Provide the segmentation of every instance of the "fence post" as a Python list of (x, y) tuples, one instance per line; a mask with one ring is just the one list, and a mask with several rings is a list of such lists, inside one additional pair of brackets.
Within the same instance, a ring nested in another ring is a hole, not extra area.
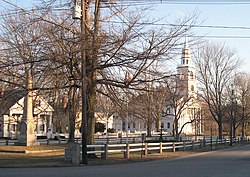
[(200, 139), (200, 147), (202, 150), (203, 146), (203, 141), (204, 140)]
[(159, 153), (162, 153), (162, 142), (160, 142), (160, 148)]
[(105, 153), (101, 153), (101, 158), (107, 160), (108, 158), (108, 144), (105, 144), (104, 147), (100, 148), (105, 151), (103, 152)]
[(203, 146), (206, 147), (206, 139), (204, 137), (203, 142)]
[(144, 153), (144, 155), (148, 155), (148, 144), (149, 143), (145, 142)]
[(50, 143), (50, 139), (48, 137), (47, 141), (47, 145), (51, 144)]
[(6, 139), (6, 146), (10, 145), (9, 144), (9, 139)]
[(185, 151), (186, 147), (186, 143), (187, 142), (183, 141), (183, 151)]
[(191, 148), (193, 151), (194, 147), (194, 141), (192, 139), (192, 144)]
[(172, 149), (173, 147), (173, 152), (175, 152), (175, 142), (173, 142), (172, 147), (173, 145)]
[(124, 154), (124, 158), (129, 159), (129, 144), (126, 144), (126, 148)]

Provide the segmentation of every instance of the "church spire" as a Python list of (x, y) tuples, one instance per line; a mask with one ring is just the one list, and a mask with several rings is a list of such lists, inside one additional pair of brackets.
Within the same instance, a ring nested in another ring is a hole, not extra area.
[(190, 50), (188, 46), (188, 40), (186, 35), (185, 40), (184, 47), (182, 51), (181, 64), (182, 65), (189, 65), (190, 63)]

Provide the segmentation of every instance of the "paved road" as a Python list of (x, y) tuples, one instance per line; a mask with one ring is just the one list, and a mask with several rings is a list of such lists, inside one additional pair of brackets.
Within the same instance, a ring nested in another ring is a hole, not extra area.
[(0, 168), (0, 177), (250, 177), (250, 146), (242, 146), (244, 147), (233, 148), (221, 151), (210, 152), (192, 156), (173, 159), (152, 161), (148, 162), (138, 163), (134, 163), (118, 165), (96, 166), (69, 167), (43, 168)]

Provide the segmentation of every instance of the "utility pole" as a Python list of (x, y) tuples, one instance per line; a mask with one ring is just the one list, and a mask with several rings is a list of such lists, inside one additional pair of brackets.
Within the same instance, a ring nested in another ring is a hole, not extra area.
[(87, 87), (86, 68), (86, 30), (85, 21), (86, 17), (85, 10), (85, 0), (81, 0), (81, 53), (82, 67), (81, 65), (82, 71), (82, 127), (81, 131), (82, 137), (82, 164), (88, 165), (87, 156), (87, 135), (86, 137), (87, 129)]
[(81, 72), (82, 90), (81, 88), (82, 96), (82, 116), (81, 125), (82, 149), (82, 164), (88, 165), (87, 156), (87, 88), (86, 61), (86, 23), (85, 25), (86, 19), (86, 13), (85, 0), (81, 0), (81, 6), (78, 5), (78, 0), (74, 0), (74, 5), (72, 14), (72, 18), (75, 19), (80, 19), (81, 21)]

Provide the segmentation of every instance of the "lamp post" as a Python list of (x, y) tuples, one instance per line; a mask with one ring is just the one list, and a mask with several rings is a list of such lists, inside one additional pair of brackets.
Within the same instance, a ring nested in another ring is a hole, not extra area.
[(86, 19), (85, 12), (85, 0), (81, 0), (81, 6), (80, 6), (77, 4), (78, 0), (74, 0), (74, 5), (72, 14), (72, 18), (81, 20), (81, 71), (82, 91), (81, 89), (82, 95), (82, 116), (81, 125), (82, 147), (82, 164), (88, 165), (87, 156), (87, 135), (86, 137), (87, 129), (87, 88), (86, 69), (86, 49), (85, 51), (86, 45), (85, 47), (86, 39), (86, 30), (85, 23)]
[(160, 130), (160, 139), (158, 140), (162, 141), (163, 139), (163, 123), (161, 123)]
[(230, 146), (232, 146), (233, 142), (233, 126), (234, 112), (234, 104), (233, 106), (234, 100), (234, 88), (232, 83), (231, 88), (231, 109), (230, 124)]
[(126, 71), (124, 81), (127, 88), (126, 89), (127, 94), (126, 97), (126, 102), (127, 100), (126, 105), (127, 109), (126, 114), (126, 121), (125, 125), (126, 137), (126, 144), (128, 144), (128, 126), (129, 120), (128, 122), (129, 116), (129, 111), (128, 113), (129, 109), (129, 99), (128, 94), (129, 84), (131, 80), (131, 77), (128, 71), (127, 73)]

